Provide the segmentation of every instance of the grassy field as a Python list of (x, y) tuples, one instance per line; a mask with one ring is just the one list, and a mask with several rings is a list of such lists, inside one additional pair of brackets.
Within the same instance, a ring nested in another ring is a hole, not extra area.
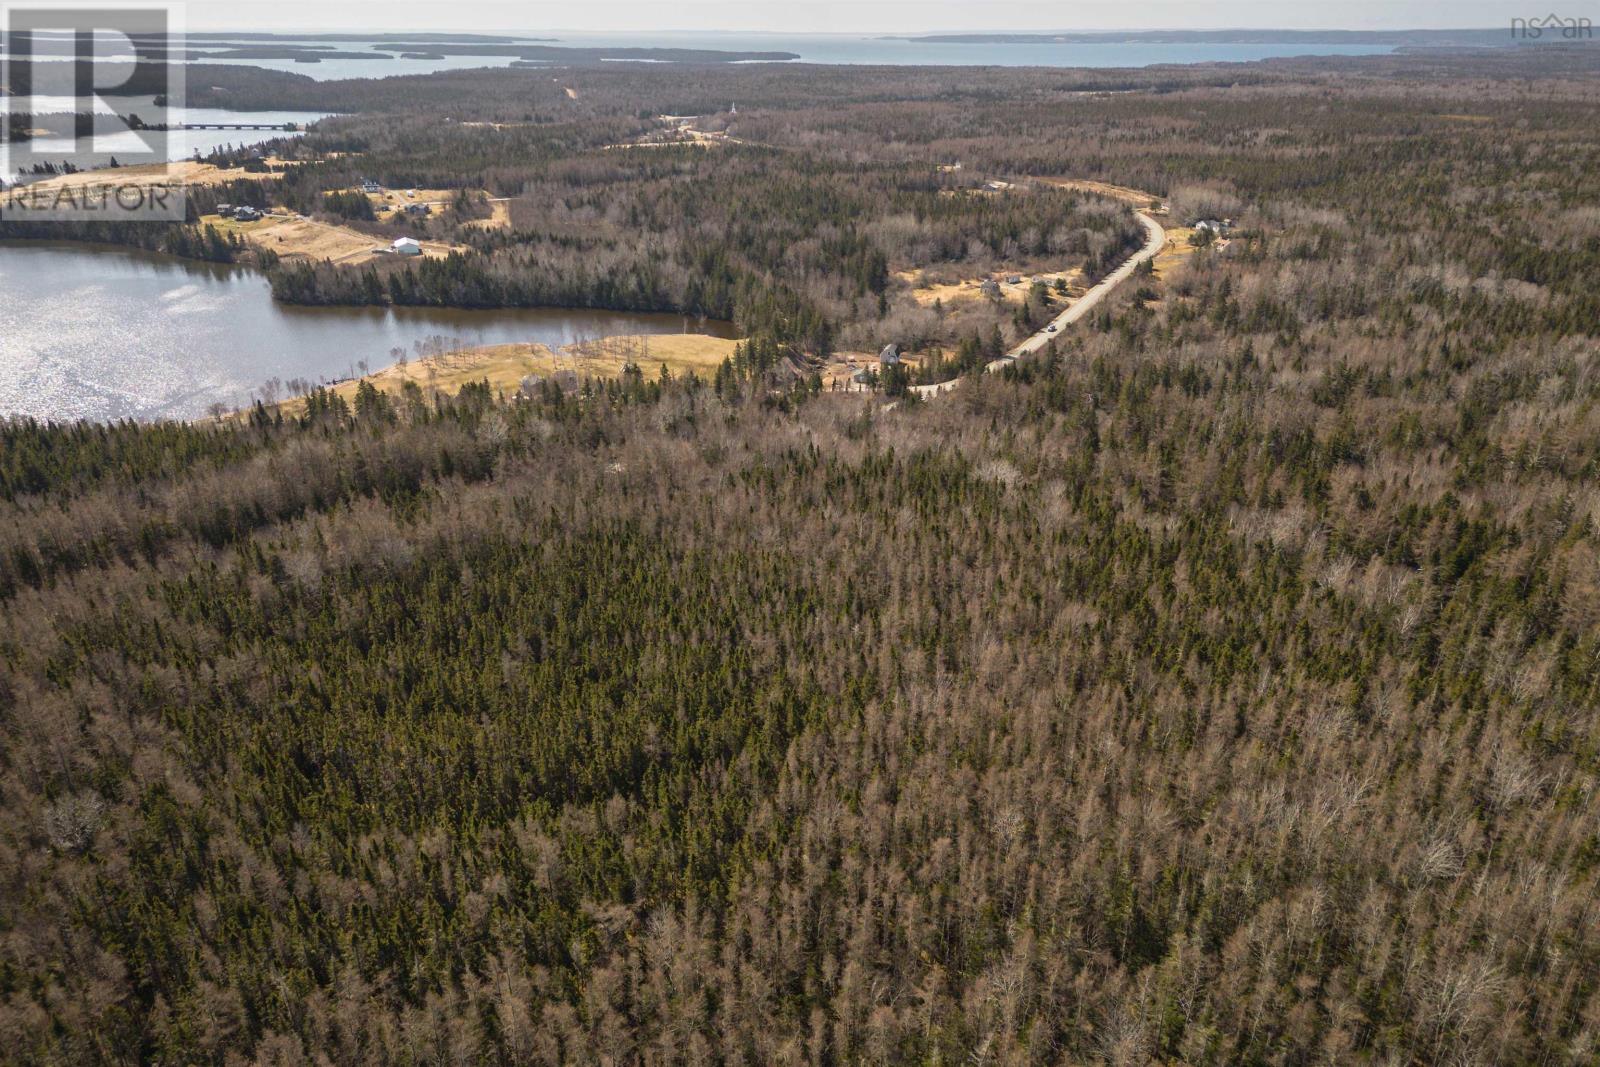
[(1156, 256), (1152, 264), (1155, 275), (1159, 277), (1191, 256), (1197, 249), (1189, 242), (1194, 232), (1193, 227), (1167, 227), (1166, 232), (1166, 244)]
[(1089, 193), (1118, 200), (1143, 209), (1152, 209), (1161, 203), (1159, 196), (1140, 190), (1092, 180), (1043, 178), (1038, 180), (1055, 187)]
[[(360, 378), (331, 385), (329, 390), (351, 401), (361, 381), (367, 381), (383, 391), (397, 395), (411, 381), (425, 390), (454, 394), (464, 385), (487, 380), (495, 393), (513, 394), (527, 375), (551, 375), (561, 371), (574, 371), (582, 378), (613, 379), (621, 376), (625, 366), (633, 362), (648, 376), (657, 376), (664, 364), (675, 377), (692, 372), (708, 378), (722, 361), (731, 355), (738, 341), (697, 334), (669, 334), (665, 335), (621, 335), (554, 349), (539, 343), (518, 343), (463, 350), (397, 364)], [(287, 412), (298, 411), (304, 402), (297, 398), (280, 405)]]
[(511, 224), (509, 202), (502, 200), (495, 200), (490, 203), (491, 216), (486, 219), (469, 221), (463, 225), (471, 228), (488, 229), (509, 229)]
[[(342, 265), (359, 264), (386, 253), (379, 251), (389, 245), (387, 239), (366, 234), (349, 227), (319, 222), (304, 218), (273, 215), (254, 222), (242, 222), (213, 215), (201, 217), (202, 224), (212, 225), (224, 234), (236, 234), (253, 246), (269, 250), (283, 257), (301, 256), (312, 260), (325, 260)], [(457, 247), (444, 242), (422, 241), (423, 254), (436, 258), (446, 256)]]
[[(984, 281), (993, 279), (999, 287), (1002, 298), (1013, 305), (1025, 302), (1035, 280), (1043, 281), (1053, 290), (1057, 280), (1064, 278), (1073, 292), (1082, 291), (1081, 271), (1074, 268), (1069, 270), (1031, 273), (1019, 271), (1000, 271), (984, 277), (966, 278), (955, 281), (942, 281), (927, 272), (910, 270), (896, 272), (895, 277), (911, 286), (911, 295), (919, 306), (928, 307), (939, 301), (947, 306), (956, 301), (983, 299), (984, 295), (981, 288)], [(1023, 282), (1013, 284), (1005, 279), (1022, 276)]]
[[(192, 161), (165, 162), (82, 171), (48, 178), (25, 187), (32, 191), (121, 187), (186, 186), (209, 186), (242, 179), (270, 179), (272, 175), (247, 172), (241, 168), (220, 168), (211, 164)], [(272, 157), (267, 163), (278, 166), (293, 165)]]

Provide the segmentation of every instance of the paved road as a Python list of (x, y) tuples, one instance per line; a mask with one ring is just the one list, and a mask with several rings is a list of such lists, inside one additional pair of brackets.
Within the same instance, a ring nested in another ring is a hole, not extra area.
[[(985, 372), (993, 372), (1013, 364), (1020, 358), (1043, 349), (1065, 327), (1077, 322), (1092, 310), (1118, 285), (1132, 275), (1140, 265), (1156, 256), (1165, 245), (1166, 235), (1160, 224), (1142, 211), (1135, 214), (1147, 233), (1147, 241), (1138, 251), (1083, 295), (1042, 329), (1016, 345), (1010, 352), (986, 365)], [(924, 397), (937, 395), (955, 388), (959, 382), (958, 378), (939, 384), (911, 386), (910, 391)]]

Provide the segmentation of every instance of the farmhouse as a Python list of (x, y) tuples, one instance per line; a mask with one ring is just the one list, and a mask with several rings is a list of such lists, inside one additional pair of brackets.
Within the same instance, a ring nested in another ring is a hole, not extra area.
[(896, 344), (890, 343), (883, 348), (878, 357), (880, 365), (889, 366), (897, 365), (902, 361)]
[(361, 178), (359, 185), (362, 192), (370, 194), (379, 194), (383, 192), (383, 187), (377, 182), (369, 178)]
[(419, 241), (409, 237), (403, 237), (394, 241), (390, 249), (392, 253), (403, 256), (415, 256), (423, 254)]

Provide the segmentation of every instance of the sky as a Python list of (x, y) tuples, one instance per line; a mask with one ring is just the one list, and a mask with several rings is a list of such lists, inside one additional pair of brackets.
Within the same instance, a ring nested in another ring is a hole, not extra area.
[(1348, 0), (1337, 5), (1306, 0), (1217, 0), (1203, 5), (1191, 0), (1141, 0), (1137, 5), (1068, 3), (1057, 0), (675, 0), (613, 0), (592, 4), (538, 0), (471, 0), (446, 5), (430, 0), (188, 0), (186, 21), (190, 31), (211, 29), (404, 31), (409, 30), (453, 30), (557, 35), (561, 32), (664, 32), (889, 33), (1204, 28), (1314, 28), (1366, 29), (1503, 27), (1513, 18), (1555, 13), (1600, 20), (1594, 0), (1575, 5), (1568, 0), (1392, 0)]

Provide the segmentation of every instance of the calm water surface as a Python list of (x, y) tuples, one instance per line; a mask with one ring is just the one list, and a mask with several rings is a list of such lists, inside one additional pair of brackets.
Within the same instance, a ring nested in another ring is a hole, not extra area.
[[(1288, 56), (1385, 54), (1394, 51), (1391, 45), (1296, 42), (1274, 43), (1182, 43), (1138, 42), (1010, 44), (991, 42), (962, 43), (896, 40), (849, 34), (673, 33), (585, 34), (533, 29), (524, 43), (571, 47), (703, 48), (730, 51), (785, 51), (797, 54), (803, 63), (866, 65), (1120, 67), (1217, 62), (1243, 62)], [(384, 59), (327, 59), (314, 63), (264, 59), (205, 59), (196, 62), (268, 68), (324, 80), (423, 74), (447, 70), (510, 66), (514, 56), (449, 56), (433, 60), (403, 59), (397, 55)], [(330, 50), (353, 52), (377, 51), (368, 42), (307, 40), (292, 42), (297, 47), (323, 46)], [(208, 42), (194, 44), (200, 48), (225, 47)], [(406, 46), (426, 52), (425, 44)]]
[(23, 414), (52, 419), (179, 418), (201, 416), (213, 402), (242, 406), (267, 379), (329, 381), (356, 374), (363, 359), (375, 370), (393, 363), (395, 347), (414, 353), (422, 346), (540, 342), (554, 346), (611, 335), (695, 332), (733, 337), (731, 324), (690, 320), (679, 316), (560, 310), (471, 311), (367, 308), (301, 308), (272, 302), (265, 278), (249, 270), (198, 263), (124, 249), (35, 242), (0, 242), (0, 415)]
[[(93, 110), (100, 114), (135, 115), (147, 124), (176, 126), (188, 123), (268, 123), (278, 126), (291, 123), (301, 127), (330, 116), (328, 112), (276, 111), (231, 111), (222, 109), (158, 107), (151, 96), (140, 96), (106, 96), (99, 99)], [(102, 131), (91, 144), (40, 139), (32, 146), (37, 153), (49, 155), (53, 162), (67, 161), (82, 169), (104, 167), (116, 156), (124, 162), (148, 162), (141, 154), (149, 150), (145, 141), (134, 131), (114, 133)], [(299, 137), (301, 132), (218, 130), (169, 130), (150, 134), (166, 151), (167, 161), (179, 161), (207, 155), (220, 148), (243, 147), (274, 139)], [(72, 113), (76, 102), (69, 97), (26, 97), (26, 106), (41, 114)], [(0, 178), (11, 180), (17, 177), (13, 158), (0, 144)]]
[[(951, 43), (877, 39), (850, 35), (659, 34), (563, 34), (545, 43), (558, 47), (675, 47), (746, 51), (786, 51), (798, 54), (802, 63), (859, 65), (1020, 66), (1107, 68), (1216, 62), (1241, 62), (1297, 55), (1354, 55), (1390, 53), (1392, 46), (1296, 43), (1070, 43), (1046, 44)], [(514, 57), (452, 56), (434, 60), (396, 58), (385, 60), (327, 59), (311, 65), (287, 60), (207, 60), (218, 63), (263, 67), (309, 76), (314, 79), (377, 78), (461, 69), (510, 66)], [(344, 44), (346, 50), (363, 50), (361, 45)], [(549, 65), (562, 66), (558, 58)]]

